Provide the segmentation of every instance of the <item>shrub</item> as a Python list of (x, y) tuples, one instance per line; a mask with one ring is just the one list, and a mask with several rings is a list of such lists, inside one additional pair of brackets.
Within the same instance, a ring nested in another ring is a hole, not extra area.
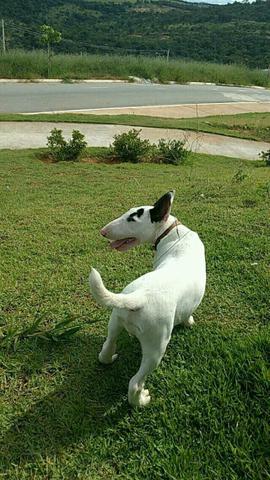
[(264, 160), (267, 166), (270, 166), (270, 150), (266, 150), (268, 151), (262, 151), (259, 155), (262, 159), (263, 160)]
[(114, 136), (114, 141), (112, 145), (112, 153), (124, 162), (128, 162), (137, 163), (150, 154), (151, 150), (151, 145), (149, 140), (141, 140), (139, 136), (141, 131), (141, 130), (132, 129), (126, 133), (120, 134)]
[(161, 139), (158, 143), (157, 150), (158, 160), (160, 163), (164, 163), (169, 164), (178, 165), (185, 162), (188, 158), (189, 152), (186, 147), (186, 141), (174, 140), (169, 140)]
[(71, 139), (67, 141), (63, 138), (62, 130), (55, 128), (50, 132), (50, 134), (47, 138), (48, 141), (47, 144), (49, 151), (55, 161), (78, 161), (85, 148), (87, 144), (85, 140), (85, 136), (81, 132), (77, 130), (73, 130)]

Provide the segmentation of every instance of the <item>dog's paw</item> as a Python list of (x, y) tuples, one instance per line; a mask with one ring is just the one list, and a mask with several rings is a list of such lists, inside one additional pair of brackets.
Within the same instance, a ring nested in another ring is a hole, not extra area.
[(151, 397), (148, 389), (143, 389), (141, 392), (139, 399), (139, 405), (141, 406), (145, 406), (149, 404), (151, 399)]
[(98, 358), (99, 358), (99, 362), (103, 364), (111, 364), (117, 359), (118, 355), (119, 354), (115, 354), (111, 356), (107, 356), (101, 351)]
[(141, 407), (145, 406), (149, 404), (151, 399), (148, 389), (142, 389), (141, 391), (131, 392), (129, 392), (129, 403), (134, 407)]
[(191, 316), (184, 322), (184, 326), (187, 327), (192, 327), (195, 323), (193, 316)]

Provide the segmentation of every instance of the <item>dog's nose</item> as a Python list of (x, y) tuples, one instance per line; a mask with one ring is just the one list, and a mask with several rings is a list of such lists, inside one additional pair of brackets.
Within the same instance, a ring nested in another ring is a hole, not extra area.
[(103, 227), (100, 231), (100, 234), (105, 237), (107, 236), (107, 230), (104, 228)]

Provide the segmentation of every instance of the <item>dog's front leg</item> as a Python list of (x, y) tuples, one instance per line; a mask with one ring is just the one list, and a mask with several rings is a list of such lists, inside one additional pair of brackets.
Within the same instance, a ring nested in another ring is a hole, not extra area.
[(152, 339), (150, 340), (141, 338), (139, 339), (141, 344), (142, 352), (142, 359), (140, 367), (138, 371), (134, 377), (133, 376), (129, 383), (128, 397), (129, 403), (133, 406), (144, 406), (149, 403), (151, 398), (148, 390), (144, 389), (144, 385), (146, 377), (158, 366), (165, 352), (168, 343), (170, 339), (171, 331), (168, 338), (168, 335), (161, 338)]
[(116, 341), (118, 336), (123, 328), (122, 323), (117, 314), (115, 310), (113, 310), (108, 326), (108, 335), (106, 340), (103, 345), (102, 349), (99, 355), (99, 361), (104, 364), (109, 364), (113, 363), (116, 359), (118, 355), (115, 353), (116, 349)]

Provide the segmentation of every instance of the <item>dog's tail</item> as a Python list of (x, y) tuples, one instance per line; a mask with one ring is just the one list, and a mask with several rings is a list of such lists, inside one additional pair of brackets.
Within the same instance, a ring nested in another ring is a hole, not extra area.
[(145, 297), (138, 292), (134, 292), (127, 294), (117, 294), (113, 293), (106, 289), (104, 285), (101, 277), (98, 271), (93, 268), (90, 273), (89, 280), (91, 292), (96, 301), (100, 304), (105, 306), (112, 307), (121, 308), (135, 311), (141, 308), (145, 302)]

